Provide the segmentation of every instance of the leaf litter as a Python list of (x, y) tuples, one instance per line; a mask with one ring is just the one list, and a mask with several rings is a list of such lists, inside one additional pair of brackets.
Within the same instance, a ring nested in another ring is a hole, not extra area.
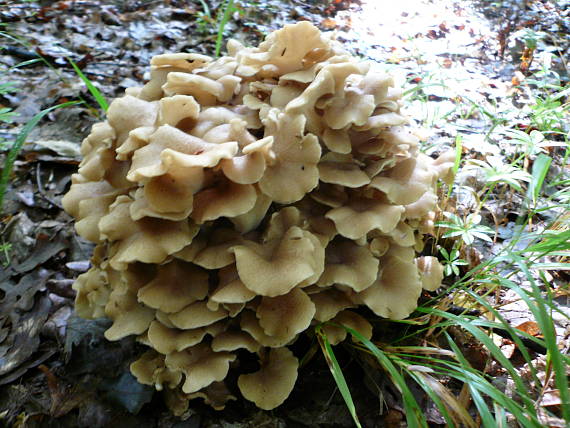
[[(43, 426), (46, 416), (57, 418), (58, 426), (105, 426), (118, 420), (142, 426), (178, 426), (153, 393), (132, 380), (127, 367), (138, 350), (132, 339), (109, 344), (102, 336), (108, 325), (105, 320), (83, 320), (72, 314), (73, 298), (72, 281), (85, 266), (91, 246), (76, 236), (70, 219), (59, 207), (78, 162), (80, 141), (101, 115), (96, 102), (68, 63), (71, 58), (108, 100), (148, 78), (149, 60), (158, 53), (186, 51), (212, 54), (217, 33), (215, 10), (222, 10), (223, 1), (208, 0), (209, 17), (200, 2), (89, 1), (13, 2), (0, 9), (1, 30), (7, 34), (0, 52), (0, 73), (16, 90), (0, 94), (0, 108), (11, 108), (17, 115), (0, 132), (1, 157), (23, 126), (42, 109), (74, 99), (84, 104), (50, 113), (29, 135), (15, 166), (1, 217), (0, 324), (0, 410), (0, 420), (9, 424), (24, 420), (30, 426)], [(224, 32), (247, 44), (256, 43), (271, 31), (287, 23), (308, 19), (326, 31), (337, 31), (337, 37), (355, 54), (377, 62), (406, 86), (408, 114), (425, 129), (427, 154), (436, 154), (454, 146), (459, 134), (463, 139), (463, 158), (483, 162), (507, 162), (522, 151), (506, 132), (514, 127), (522, 131), (549, 120), (563, 132), (568, 132), (567, 116), (542, 117), (530, 108), (533, 99), (525, 83), (528, 75), (546, 64), (567, 84), (568, 30), (568, 1), (530, 1), (521, 9), (521, 2), (506, 0), (502, 2), (402, 1), (391, 7), (384, 2), (358, 1), (240, 0)], [(271, 415), (231, 403), (222, 415), (197, 403), (185, 417), (190, 426), (231, 427), (262, 426), (352, 426), (324, 366), (315, 365), (302, 377), (291, 401)], [(403, 420), (402, 407), (393, 388), (383, 378), (369, 379), (353, 395), (364, 426), (400, 426)], [(494, 254), (516, 234), (516, 203), (490, 199), (479, 214), (485, 224), (498, 227), (499, 235), (487, 243), (479, 240), (459, 253), (472, 267)], [(447, 209), (464, 218), (471, 212), (486, 181), (480, 170), (462, 169)], [(533, 336), (539, 335), (531, 315), (512, 289), (492, 301), (513, 326)], [(458, 328), (451, 330), (473, 364), (485, 367), (489, 355)], [(544, 364), (539, 366), (542, 395), (543, 406), (559, 406), (557, 393)], [(568, 343), (570, 328), (567, 315), (553, 314), (561, 344)], [(568, 173), (559, 149), (545, 145), (540, 148), (555, 159), (550, 170)], [(415, 390), (431, 423), (442, 424), (443, 418), (420, 392)], [(347, 377), (361, 378), (362, 370), (348, 355)], [(561, 313), (569, 315), (569, 294), (560, 293), (556, 300)], [(516, 358), (516, 351), (509, 339), (499, 338), (509, 358)], [(525, 277), (516, 278), (523, 287), (530, 287)], [(555, 140), (557, 136), (544, 135), (537, 140)], [(547, 272), (554, 284), (561, 280)], [(521, 373), (530, 370), (521, 363)]]

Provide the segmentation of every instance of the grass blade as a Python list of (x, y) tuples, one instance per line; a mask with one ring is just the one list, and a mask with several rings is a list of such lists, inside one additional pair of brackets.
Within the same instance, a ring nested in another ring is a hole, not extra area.
[(233, 4), (234, 0), (227, 0), (222, 17), (218, 25), (218, 31), (216, 40), (215, 51), (215, 57), (219, 57), (220, 55), (223, 38), (223, 35), (225, 26), (229, 20), (232, 12), (234, 8), (233, 9)]
[(408, 427), (412, 428), (423, 427), (427, 427), (427, 423), (424, 415), (411, 391), (407, 385), (405, 379), (398, 369), (382, 351), (368, 339), (352, 328), (334, 323), (330, 323), (330, 325), (343, 328), (364, 345), (377, 359), (380, 364), (386, 371), (392, 381), (402, 394)]
[(87, 87), (92, 96), (93, 96), (101, 108), (105, 113), (108, 109), (108, 104), (104, 97), (101, 93), (93, 84), (83, 73), (75, 63), (70, 58), (66, 58), (70, 63), (74, 69), (77, 75), (80, 77)]
[(341, 369), (326, 335), (326, 334), (319, 325), (315, 330), (325, 358), (335, 381), (351, 415), (355, 424), (358, 428), (362, 428), (357, 415), (354, 403), (349, 389)]
[(43, 110), (35, 115), (23, 128), (20, 132), (6, 157), (0, 179), (0, 214), (2, 210), (5, 193), (7, 188), (13, 165), (28, 135), (41, 119), (49, 113), (57, 109), (79, 104), (79, 102), (72, 101), (56, 105)]
[(552, 163), (552, 158), (544, 154), (540, 154), (535, 160), (532, 169), (532, 177), (529, 183), (527, 196), (532, 199), (533, 205), (537, 205), (536, 204), (546, 176), (550, 167), (551, 161)]

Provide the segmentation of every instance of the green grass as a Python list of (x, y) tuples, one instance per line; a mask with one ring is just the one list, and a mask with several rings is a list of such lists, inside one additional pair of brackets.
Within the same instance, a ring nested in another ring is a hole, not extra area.
[(219, 19), (218, 24), (218, 28), (215, 46), (215, 56), (218, 57), (220, 56), (221, 49), (223, 41), (224, 30), (226, 25), (229, 21), (231, 17), (232, 13), (233, 13), (237, 10), (234, 6), (234, 0), (226, 0), (224, 8), (223, 13)]

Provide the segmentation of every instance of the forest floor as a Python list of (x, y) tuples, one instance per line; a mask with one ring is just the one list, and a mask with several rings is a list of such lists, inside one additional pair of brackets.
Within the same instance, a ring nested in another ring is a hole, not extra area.
[[(183, 419), (170, 415), (159, 396), (148, 387), (139, 385), (128, 372), (128, 365), (141, 350), (133, 339), (110, 343), (101, 335), (108, 325), (105, 320), (85, 321), (73, 315), (73, 279), (88, 269), (92, 246), (75, 235), (72, 218), (62, 211), (61, 200), (80, 161), (79, 144), (103, 114), (68, 60), (72, 59), (108, 100), (121, 96), (126, 88), (141, 85), (148, 77), (150, 58), (163, 52), (194, 52), (213, 55), (223, 1), (71, 1), (0, 2), (0, 118), (5, 119), (0, 132), (0, 161), (29, 121), (44, 109), (68, 101), (83, 100), (81, 104), (52, 111), (31, 131), (14, 165), (0, 217), (0, 425), (19, 427), (156, 427), (349, 427), (354, 423), (320, 354), (302, 368), (295, 391), (283, 406), (267, 413), (241, 401), (229, 403), (225, 410), (217, 413), (196, 399)], [(324, 31), (338, 31), (337, 38), (354, 54), (373, 61), (394, 75), (406, 91), (406, 112), (425, 135), (424, 151), (431, 156), (460, 145), (461, 165), (451, 197), (442, 199), (442, 210), (450, 214), (442, 230), (460, 231), (461, 246), (444, 236), (440, 256), (448, 268), (448, 284), (511, 244), (521, 246), (518, 219), (527, 207), (525, 198), (536, 160), (542, 154), (552, 160), (545, 178), (553, 186), (536, 191), (533, 208), (542, 207), (526, 230), (541, 233), (555, 223), (559, 229), (568, 229), (568, 90), (568, 57), (570, 26), (570, 1), (507, 1), (499, 2), (453, 1), (401, 0), (389, 7), (380, 1), (238, 0), (224, 31), (224, 41), (230, 36), (250, 45), (257, 45), (268, 33), (286, 24), (308, 19)], [(338, 349), (363, 427), (406, 427), (403, 407), (397, 390), (380, 374), (371, 375), (348, 350)], [(570, 344), (570, 297), (567, 274), (558, 257), (535, 278), (551, 283), (556, 310), (552, 312), (558, 347), (566, 353)], [(486, 294), (507, 322), (530, 335), (541, 336), (533, 315), (511, 289)], [(553, 389), (542, 395), (543, 405), (554, 413), (544, 416), (545, 426), (566, 426), (556, 415), (562, 402)], [(492, 359), (485, 348), (454, 332), (473, 364), (479, 359), (483, 367)], [(443, 426), (444, 418), (419, 389), (415, 392), (430, 426)], [(515, 363), (517, 348), (509, 338), (492, 337), (504, 354), (522, 371), (525, 363)], [(381, 333), (391, 327), (380, 324), (378, 341), (388, 342), (390, 336)], [(516, 273), (511, 279), (524, 288), (529, 279)], [(495, 377), (509, 387), (509, 376), (497, 370)], [(519, 165), (507, 171), (496, 165)], [(491, 226), (492, 234), (478, 227)], [(545, 360), (540, 351), (533, 357)]]

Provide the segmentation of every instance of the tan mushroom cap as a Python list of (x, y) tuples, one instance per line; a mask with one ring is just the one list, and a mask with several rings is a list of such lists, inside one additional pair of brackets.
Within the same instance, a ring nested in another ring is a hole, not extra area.
[(112, 292), (105, 308), (105, 312), (108, 317), (113, 320), (113, 325), (108, 329), (104, 333), (106, 339), (112, 341), (119, 340), (127, 336), (135, 334), (137, 335), (145, 332), (154, 318), (154, 310), (137, 302), (136, 294), (129, 291), (123, 294), (116, 292)]
[(390, 240), (386, 237), (374, 237), (369, 244), (369, 248), (371, 252), (375, 257), (379, 258), (385, 255), (388, 250), (390, 246)]
[(115, 99), (109, 106), (107, 113), (108, 122), (117, 131), (117, 145), (121, 145), (128, 136), (129, 132), (137, 128), (147, 126), (154, 126), (156, 122), (158, 114), (158, 103), (154, 102), (148, 102), (132, 96), (128, 95), (123, 97)]
[(119, 195), (124, 192), (119, 189), (114, 188), (111, 184), (106, 181), (100, 181), (96, 182), (86, 181), (81, 175), (75, 174), (72, 177), (72, 185), (69, 191), (62, 200), (63, 206), (66, 211), (76, 218), (75, 228), (78, 234), (85, 239), (97, 243), (101, 241), (100, 231), (98, 225), (101, 218), (108, 214), (111, 205)]
[(421, 293), (422, 285), (417, 269), (413, 261), (413, 251), (410, 259), (394, 256), (391, 249), (386, 256), (381, 259), (382, 271), (377, 280), (368, 288), (357, 295), (359, 299), (371, 309), (376, 314), (383, 317), (393, 319), (403, 319), (412, 313), (417, 306), (417, 301)]
[(181, 351), (187, 348), (195, 345), (201, 342), (207, 333), (205, 329), (201, 328), (186, 330), (181, 330), (170, 328), (155, 320), (151, 322), (147, 334), (148, 341), (153, 348), (160, 353), (165, 355)]
[(349, 154), (352, 150), (352, 143), (349, 135), (347, 131), (343, 129), (335, 129), (325, 128), (323, 132), (322, 138), (325, 145), (332, 152), (342, 154)]
[(197, 301), (205, 298), (208, 292), (208, 273), (204, 270), (192, 264), (179, 260), (178, 259), (161, 266), (156, 277), (138, 291), (138, 297), (139, 301), (152, 308), (161, 310), (166, 313), (173, 313), (178, 312), (188, 305)]
[(87, 272), (78, 276), (72, 287), (76, 291), (75, 306), (75, 311), (79, 317), (89, 319), (95, 319), (105, 316), (105, 307), (108, 301), (111, 292), (106, 273), (97, 267), (91, 267)]
[(180, 125), (187, 129), (191, 123), (192, 124), (196, 122), (199, 116), (200, 106), (192, 96), (182, 95), (173, 95), (175, 96), (162, 98), (159, 103), (158, 123), (161, 125), (170, 125), (176, 127), (183, 121), (185, 122)]
[(231, 159), (223, 159), (220, 163), (221, 168), (225, 176), (233, 182), (240, 184), (250, 184), (257, 183), (263, 176), (267, 163), (273, 161), (274, 156), (271, 147), (273, 143), (273, 137), (269, 136), (250, 144), (242, 149), (243, 156), (236, 156)]
[(130, 160), (134, 152), (140, 148), (148, 144), (151, 136), (154, 133), (155, 129), (153, 126), (146, 126), (142, 127), (136, 128), (129, 132), (128, 136), (124, 142), (119, 146), (115, 149), (116, 155), (116, 159), (121, 161)]
[[(372, 325), (365, 319), (353, 311), (345, 310), (335, 316), (331, 322), (348, 327), (356, 331), (369, 340), (371, 339), (373, 331)], [(324, 324), (323, 329), (330, 344), (335, 346), (345, 340), (348, 333), (346, 329), (332, 324)], [(357, 341), (355, 338), (352, 339)]]
[(193, 240), (191, 244), (180, 251), (174, 256), (193, 263), (206, 269), (217, 269), (225, 267), (234, 263), (235, 259), (232, 247), (243, 243), (244, 239), (242, 235), (231, 229), (227, 228), (217, 228), (209, 233), (205, 232), (200, 234)]
[(128, 196), (119, 196), (111, 207), (109, 214), (100, 219), (99, 226), (102, 237), (116, 242), (112, 245), (112, 256), (109, 262), (113, 268), (119, 270), (125, 270), (128, 264), (137, 261), (148, 263), (162, 263), (168, 255), (175, 253), (190, 243), (197, 232), (197, 227), (185, 221), (176, 222), (150, 218), (144, 218), (136, 222), (131, 220), (129, 209), (132, 201)]
[(230, 220), (234, 225), (237, 231), (243, 234), (245, 234), (253, 230), (259, 226), (265, 217), (271, 205), (272, 199), (260, 192), (258, 188), (256, 188), (257, 192), (257, 196), (255, 204), (251, 210), (243, 214), (230, 218)]
[(319, 174), (319, 179), (326, 183), (336, 184), (351, 188), (361, 187), (370, 183), (370, 178), (361, 168), (350, 154), (342, 154), (330, 152), (323, 156), (318, 164)]
[(219, 286), (211, 293), (210, 298), (213, 301), (219, 303), (245, 303), (255, 298), (257, 295), (246, 287), (240, 279), (235, 266), (228, 266), (228, 267), (220, 269), (218, 273), (219, 277)]
[(347, 286), (358, 292), (363, 290), (370, 286), (377, 277), (378, 272), (379, 262), (366, 246), (359, 246), (350, 241), (338, 242), (333, 242), (326, 247), (325, 269), (317, 283), (320, 287), (326, 287), (334, 284), (338, 284)]
[(328, 321), (335, 317), (339, 312), (350, 307), (354, 307), (355, 305), (353, 301), (348, 297), (346, 293), (333, 287), (329, 287), (323, 290), (322, 288), (319, 292), (309, 295), (314, 304), (316, 309), (314, 317), (315, 320), (322, 322)]
[(220, 160), (232, 158), (238, 151), (238, 142), (228, 142), (221, 144), (208, 143), (200, 138), (195, 137), (169, 125), (162, 125), (150, 136), (148, 144), (134, 152), (132, 163), (127, 179), (131, 181), (140, 181), (149, 178), (163, 175), (174, 170), (178, 176), (183, 175), (185, 169), (212, 167), (218, 164)]
[(330, 44), (315, 26), (306, 21), (302, 21), (296, 24), (290, 24), (286, 25), (281, 29), (271, 33), (257, 48), (242, 53), (237, 57), (241, 65), (250, 66), (263, 70), (265, 75), (271, 76), (280, 75), (300, 70), (304, 67), (304, 59), (313, 51), (321, 49), (326, 52), (330, 51)]
[(231, 400), (234, 401), (238, 399), (235, 396), (231, 394), (224, 382), (214, 382), (199, 391), (187, 395), (188, 399), (202, 398), (205, 404), (209, 405), (215, 410), (220, 411), (224, 409), (227, 402)]
[(216, 352), (229, 351), (227, 352), (235, 351), (239, 349), (245, 349), (253, 353), (259, 350), (261, 346), (250, 334), (242, 331), (227, 331), (219, 334), (213, 339), (211, 345), (213, 350)]
[(437, 207), (437, 195), (430, 190), (423, 194), (415, 203), (409, 204), (405, 206), (404, 218), (409, 219), (419, 219), (425, 217), (429, 213), (434, 211)]
[(133, 362), (130, 366), (131, 373), (136, 377), (139, 383), (147, 385), (153, 385), (159, 391), (163, 390), (165, 385), (171, 389), (177, 387), (182, 379), (182, 372), (175, 370), (170, 370), (165, 366), (164, 357), (152, 350), (149, 350), (142, 355), (139, 359)]
[(198, 192), (194, 197), (194, 204), (191, 216), (198, 224), (203, 224), (204, 222), (214, 220), (221, 217), (235, 217), (246, 213), (254, 208), (257, 197), (257, 193), (255, 187), (249, 184), (238, 184), (226, 179), (227, 180), (220, 180), (215, 187), (209, 188)]
[(288, 348), (278, 348), (270, 350), (268, 355), (262, 363), (261, 369), (256, 373), (241, 375), (238, 379), (238, 386), (241, 392), (246, 399), (255, 403), (257, 407), (266, 410), (270, 410), (275, 408), (282, 404), (290, 394), (295, 384), (298, 374), (298, 360)]
[(265, 173), (259, 184), (261, 191), (275, 201), (284, 204), (298, 201), (307, 193), (318, 185), (318, 171), (317, 164), (321, 155), (321, 149), (316, 136), (311, 134), (303, 135), (303, 131), (306, 119), (301, 115), (293, 115), (282, 113), (277, 109), (271, 109), (269, 116), (264, 120), (266, 136), (273, 135), (274, 139), (272, 149), (275, 154), (275, 160), (273, 164), (267, 166)]
[(378, 229), (386, 233), (392, 231), (397, 225), (404, 210), (403, 206), (391, 205), (376, 200), (360, 198), (352, 198), (347, 205), (330, 210), (325, 216), (333, 221), (340, 235), (350, 239), (358, 239), (363, 237), (369, 232), (373, 230)]
[(259, 321), (254, 312), (245, 309), (240, 316), (240, 328), (251, 335), (255, 340), (263, 346), (275, 348), (280, 348), (289, 343), (291, 341), (287, 338), (272, 337), (266, 334), (261, 326), (260, 327)]
[(273, 297), (286, 294), (297, 285), (319, 272), (319, 255), (318, 248), (323, 247), (314, 235), (295, 226), (288, 229), (281, 239), (275, 239), (263, 245), (248, 241), (245, 245), (239, 245), (232, 248), (235, 254), (237, 270), (241, 280), (247, 288), (256, 293), (263, 296)]
[(199, 301), (191, 304), (179, 312), (174, 314), (170, 314), (168, 318), (175, 327), (187, 330), (207, 326), (225, 318), (228, 316), (227, 311), (221, 308), (213, 311), (208, 308), (206, 301)]
[[(435, 173), (429, 169), (429, 164), (432, 163), (430, 158), (418, 158), (419, 159), (411, 158), (401, 162), (387, 172), (387, 176), (377, 176), (370, 182), (370, 187), (381, 191), (385, 193), (390, 201), (395, 204), (407, 205), (416, 202), (430, 188), (436, 177)], [(420, 163), (423, 159), (424, 164)]]
[(237, 76), (227, 75), (223, 76), (216, 80), (205, 77), (200, 75), (181, 72), (170, 72), (166, 78), (166, 84), (163, 85), (162, 89), (167, 96), (178, 95), (192, 95), (200, 105), (207, 106), (215, 105), (217, 101), (226, 102), (230, 100), (239, 90), (239, 86), (241, 78)]
[(78, 172), (81, 175), (91, 181), (99, 181), (104, 179), (105, 173), (113, 164), (114, 154), (113, 146), (115, 139), (115, 130), (106, 122), (94, 125), (91, 133), (88, 137), (84, 139), (81, 145), (81, 152), (83, 158), (79, 165)]
[(186, 349), (180, 352), (175, 352), (166, 356), (165, 361), (167, 367), (172, 370), (182, 371), (186, 377), (182, 387), (183, 392), (188, 393), (193, 393), (198, 391), (216, 381), (222, 381), (227, 375), (229, 368), (229, 363), (235, 360), (236, 356), (227, 352), (222, 352), (216, 353), (206, 344), (202, 343)]
[(416, 258), (415, 262), (418, 269), (423, 289), (430, 291), (435, 291), (442, 285), (442, 281), (444, 277), (444, 268), (437, 258), (432, 256), (424, 256)]
[(308, 296), (300, 288), (295, 288), (285, 295), (274, 297), (263, 297), (260, 304), (257, 309), (256, 315), (259, 320), (259, 324), (267, 335), (289, 341), (293, 339), (297, 334), (308, 328), (315, 314), (316, 309), (314, 304)]

